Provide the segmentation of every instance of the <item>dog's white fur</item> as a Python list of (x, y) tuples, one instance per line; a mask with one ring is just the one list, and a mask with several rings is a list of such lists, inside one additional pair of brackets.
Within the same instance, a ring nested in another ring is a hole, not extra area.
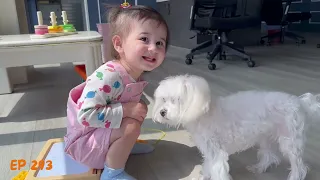
[[(209, 86), (206, 80), (198, 76), (190, 75), (170, 76), (161, 82), (154, 93), (155, 103), (153, 110), (153, 120), (160, 123), (167, 124), (171, 126), (182, 126), (191, 134), (194, 141), (204, 158), (203, 167), (203, 178), (215, 180), (230, 180), (228, 160), (229, 155), (246, 150), (256, 145), (259, 147), (258, 154), (258, 163), (247, 168), (251, 171), (257, 173), (265, 172), (270, 165), (280, 163), (280, 159), (276, 154), (277, 149), (289, 160), (291, 167), (291, 171), (287, 180), (304, 180), (308, 169), (303, 161), (302, 157), (304, 149), (305, 135), (305, 123), (310, 119), (320, 118), (320, 96), (307, 93), (299, 97), (289, 94), (281, 92), (251, 91), (247, 91), (239, 92), (229, 96), (223, 97), (213, 100)], [(276, 150), (271, 147), (275, 145), (278, 146)]]

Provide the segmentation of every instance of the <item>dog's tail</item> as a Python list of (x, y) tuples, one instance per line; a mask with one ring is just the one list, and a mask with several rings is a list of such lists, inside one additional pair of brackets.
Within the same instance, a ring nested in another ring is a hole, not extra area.
[(315, 95), (310, 93), (306, 93), (299, 96), (300, 100), (302, 103), (302, 105), (310, 118), (314, 121), (320, 121), (320, 94)]

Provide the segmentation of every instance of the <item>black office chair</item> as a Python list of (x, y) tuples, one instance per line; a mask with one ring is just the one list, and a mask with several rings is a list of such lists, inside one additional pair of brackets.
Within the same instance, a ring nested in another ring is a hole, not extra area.
[[(308, 20), (312, 17), (310, 12), (289, 12), (290, 7), (292, 2), (292, 0), (264, 0), (261, 12), (261, 17), (262, 21), (265, 21), (267, 25), (280, 25), (280, 31), (275, 33), (269, 34), (265, 36), (261, 37), (261, 39), (260, 43), (262, 44), (266, 43), (264, 39), (268, 38), (268, 44), (266, 45), (270, 45), (272, 40), (276, 38), (280, 38), (280, 43), (284, 43), (284, 38), (287, 37), (293, 40), (295, 40), (298, 45), (303, 44), (307, 43), (304, 37), (294, 33), (285, 30), (287, 26), (288, 26), (294, 22), (296, 22)], [(282, 2), (286, 2), (285, 3), (284, 9), (283, 6)]]
[(260, 17), (249, 16), (244, 13), (241, 15), (236, 15), (237, 7), (237, 0), (195, 0), (191, 10), (191, 17), (190, 30), (196, 31), (198, 35), (203, 34), (208, 35), (212, 35), (212, 39), (205, 42), (193, 49), (191, 51), (186, 57), (186, 64), (190, 65), (194, 56), (200, 54), (204, 53), (208, 53), (207, 58), (210, 62), (208, 66), (209, 70), (214, 70), (217, 66), (211, 61), (218, 55), (219, 59), (226, 59), (226, 51), (231, 55), (236, 55), (247, 61), (248, 67), (255, 67), (255, 62), (251, 60), (251, 57), (241, 48), (233, 44), (228, 42), (227, 37), (228, 33), (233, 30), (261, 25)]

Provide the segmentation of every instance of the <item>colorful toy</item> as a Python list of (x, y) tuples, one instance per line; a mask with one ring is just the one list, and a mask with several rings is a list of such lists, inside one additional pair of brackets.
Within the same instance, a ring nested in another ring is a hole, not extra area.
[(58, 26), (57, 23), (56, 19), (57, 17), (55, 14), (55, 12), (51, 12), (50, 15), (50, 20), (51, 18), (50, 24), (51, 22), (52, 26), (48, 26), (49, 33), (62, 33), (63, 31), (63, 30), (62, 26)]
[(43, 35), (47, 33), (48, 33), (48, 27), (47, 25), (43, 25), (43, 20), (42, 13), (41, 11), (37, 11), (38, 25), (36, 25), (34, 26), (35, 30), (35, 34), (39, 35)]
[(73, 25), (74, 24), (68, 24), (68, 22), (69, 22), (67, 18), (67, 14), (66, 11), (62, 11), (62, 16), (61, 16), (63, 19), (63, 25), (62, 25), (64, 33), (65, 32), (75, 32), (76, 30)]
[(122, 9), (123, 8), (128, 8), (132, 6), (125, 0), (125, 2), (120, 5)]
[(63, 19), (63, 25), (58, 25), (56, 18), (57, 18), (55, 12), (51, 12), (50, 15), (50, 20), (51, 26), (45, 25), (44, 26), (43, 21), (42, 12), (40, 11), (37, 12), (38, 21), (38, 25), (35, 25), (35, 34), (31, 35), (30, 36), (31, 39), (38, 39), (54, 37), (70, 35), (78, 33), (76, 31), (76, 30), (72, 24), (69, 24), (69, 22), (67, 18), (67, 14), (66, 11), (62, 11), (62, 15), (61, 16)]

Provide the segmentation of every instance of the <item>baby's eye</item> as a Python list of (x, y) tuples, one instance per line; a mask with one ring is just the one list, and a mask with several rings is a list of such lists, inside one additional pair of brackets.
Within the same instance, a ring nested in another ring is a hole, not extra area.
[(145, 42), (149, 39), (147, 37), (143, 37), (139, 39), (142, 41)]
[(164, 44), (164, 43), (160, 41), (155, 44), (158, 46), (163, 46)]

